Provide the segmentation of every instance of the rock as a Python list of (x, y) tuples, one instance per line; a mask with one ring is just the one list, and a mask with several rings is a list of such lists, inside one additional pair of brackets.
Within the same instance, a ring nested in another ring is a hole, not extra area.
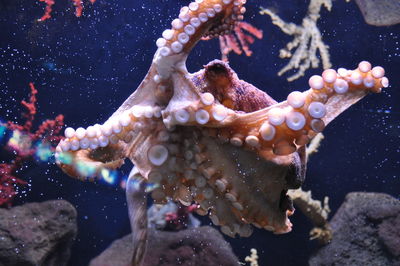
[[(232, 251), (231, 247), (217, 230), (209, 226), (203, 226), (201, 227), (188, 229), (175, 232), (161, 231), (149, 228), (149, 238), (143, 266), (170, 265), (186, 265), (229, 266), (238, 265), (238, 260)], [(110, 247), (90, 262), (89, 266), (125, 266), (129, 265), (132, 254), (131, 235), (126, 236), (113, 242)]]
[(361, 11), (365, 21), (369, 24), (375, 26), (388, 26), (395, 25), (400, 23), (400, 0), (356, 0), (357, 5)]
[(77, 213), (74, 207), (66, 201), (62, 200), (55, 200), (39, 203), (30, 203), (8, 209), (0, 209), (0, 266), (12, 266), (16, 265), (31, 266), (31, 265), (60, 266), (66, 265), (70, 256), (70, 248), (77, 233)]
[(383, 265), (400, 265), (400, 201), (387, 194), (379, 193), (370, 193), (354, 192), (347, 195), (344, 202), (330, 222), (333, 232), (333, 238), (331, 242), (317, 251), (311, 258), (309, 262), (310, 266), (317, 265), (372, 265), (376, 266)]

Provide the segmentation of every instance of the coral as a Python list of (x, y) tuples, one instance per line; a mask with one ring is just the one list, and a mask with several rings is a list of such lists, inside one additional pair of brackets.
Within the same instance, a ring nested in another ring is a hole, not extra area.
[[(251, 56), (252, 52), (249, 47), (249, 45), (254, 43), (255, 37), (262, 40), (263, 34), (262, 30), (258, 29), (249, 23), (241, 21), (237, 23), (233, 29), (229, 34), (221, 35), (220, 34), (219, 39), (220, 49), (223, 61), (228, 61), (228, 56), (230, 52), (234, 52), (239, 55), (240, 55), (244, 52), (246, 56)], [(249, 33), (251, 34), (245, 34), (244, 30)], [(208, 37), (202, 39), (207, 40), (210, 38)]]
[[(52, 8), (52, 7), (55, 3), (55, 1), (53, 0), (40, 0), (38, 1), (46, 3), (45, 12), (40, 19), (37, 20), (39, 21), (44, 21), (50, 18), (51, 18)], [(72, 0), (73, 3), (75, 7), (75, 15), (79, 18), (82, 14), (83, 9), (83, 5), (81, 0)], [(93, 4), (96, 0), (91, 0), (89, 1)]]
[[(319, 200), (315, 200), (312, 198), (311, 191), (305, 191), (301, 188), (294, 190), (289, 190), (288, 193), (293, 200), (294, 204), (310, 219), (314, 226), (314, 227), (310, 232), (310, 240), (316, 239), (320, 242), (324, 244), (328, 243), (332, 237), (332, 231), (327, 219), (330, 212), (331, 211), (328, 204), (329, 198), (325, 196), (323, 203)], [(311, 154), (318, 152), (318, 149), (324, 137), (322, 133), (318, 133), (306, 148), (306, 155), (307, 159)]]
[(50, 18), (51, 18), (52, 7), (55, 3), (54, 0), (39, 0), (40, 2), (44, 2), (46, 4), (45, 11), (45, 12), (40, 19), (37, 20), (39, 21), (44, 21)]
[(167, 204), (154, 204), (149, 208), (147, 212), (148, 218), (148, 227), (155, 228), (159, 230), (174, 231), (180, 230), (188, 228), (197, 227), (200, 225), (200, 221), (195, 218), (191, 213), (199, 207), (195, 204), (185, 206), (179, 203), (175, 203), (169, 200)]
[(314, 153), (318, 152), (318, 148), (320, 147), (321, 142), (324, 138), (324, 135), (322, 133), (318, 133), (312, 140), (308, 146), (306, 148), (306, 155), (307, 157)]
[(184, 205), (178, 203), (177, 209), (176, 212), (170, 212), (166, 213), (166, 215), (167, 229), (175, 231), (185, 229), (187, 228), (189, 224), (190, 216), (188, 216), (198, 208), (198, 204), (193, 204), (188, 206), (184, 206)]
[[(321, 34), (317, 26), (317, 22), (320, 17), (320, 9), (323, 6), (330, 11), (332, 6), (331, 0), (311, 0), (308, 9), (307, 15), (303, 18), (302, 25), (297, 25), (293, 23), (288, 23), (284, 21), (270, 9), (265, 8), (261, 8), (260, 14), (270, 16), (273, 24), (277, 25), (284, 33), (295, 37), (292, 41), (285, 46), (287, 47), (280, 50), (280, 58), (291, 58), (288, 64), (279, 71), (278, 74), (280, 76), (290, 70), (295, 69), (298, 71), (286, 80), (292, 81), (301, 77), (305, 74), (305, 71), (311, 67), (315, 68), (319, 67), (320, 60), (317, 56), (317, 52), (319, 51), (322, 61), (323, 68), (328, 70), (331, 66), (329, 51), (329, 47), (323, 42)], [(296, 49), (294, 53), (292, 49)]]
[(36, 95), (38, 92), (33, 83), (29, 83), (31, 93), (29, 102), (22, 100), (21, 104), (27, 110), (21, 115), (26, 119), (24, 125), (19, 125), (11, 121), (4, 123), (0, 123), (0, 127), (4, 130), (12, 131), (12, 136), (8, 141), (5, 148), (15, 156), (10, 162), (5, 162), (0, 164), (0, 206), (11, 206), (12, 201), (16, 194), (15, 187), (18, 185), (25, 185), (26, 182), (16, 177), (18, 171), (26, 161), (32, 160), (35, 155), (46, 161), (51, 155), (50, 151), (54, 151), (54, 146), (63, 138), (60, 134), (62, 128), (64, 124), (64, 115), (59, 115), (53, 120), (46, 120), (38, 127), (36, 131), (32, 131), (33, 123), (37, 110), (36, 104), (37, 100)]
[(10, 207), (13, 199), (17, 193), (15, 190), (15, 185), (24, 185), (27, 183), (26, 182), (20, 179), (17, 178), (12, 174), (15, 173), (17, 169), (21, 167), (22, 163), (21, 160), (15, 160), (10, 164), (8, 164), (4, 163), (0, 164), (0, 206), (5, 206)]
[(322, 243), (327, 243), (331, 240), (332, 236), (332, 231), (327, 220), (330, 210), (328, 203), (329, 198), (325, 197), (322, 205), (321, 201), (312, 199), (311, 191), (304, 191), (300, 188), (295, 190), (289, 190), (288, 194), (293, 200), (295, 205), (310, 219), (314, 226), (310, 233), (310, 240), (317, 239)]
[(253, 248), (250, 250), (251, 254), (250, 256), (246, 256), (245, 259), (246, 262), (250, 262), (250, 266), (256, 266), (260, 265), (258, 263), (258, 258), (259, 258), (257, 254), (257, 250)]

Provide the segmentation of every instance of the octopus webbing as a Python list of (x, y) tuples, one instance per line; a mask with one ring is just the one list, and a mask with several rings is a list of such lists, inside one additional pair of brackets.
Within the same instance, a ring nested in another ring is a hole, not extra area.
[(369, 62), (362, 61), (355, 70), (337, 69), (326, 69), (321, 76), (315, 75), (308, 80), (310, 89), (303, 92), (294, 91), (288, 95), (286, 100), (278, 103), (263, 91), (240, 79), (227, 63), (215, 59), (197, 73), (189, 73), (186, 68), (186, 60), (191, 50), (202, 37), (216, 37), (230, 32), (236, 23), (243, 19), (245, 0), (197, 0), (180, 9), (179, 17), (172, 21), (170, 29), (165, 30), (156, 42), (157, 49), (147, 75), (136, 90), (104, 124), (65, 130), (65, 139), (58, 144), (56, 152), (57, 163), (69, 175), (83, 179), (93, 179), (107, 169), (115, 169), (121, 166), (125, 158), (129, 158), (135, 165), (129, 179), (140, 178), (157, 186), (150, 194), (156, 203), (162, 203), (170, 199), (189, 205), (194, 202), (199, 205), (197, 213), (210, 216), (213, 223), (221, 226), (221, 231), (230, 236), (250, 236), (253, 230), (251, 225), (278, 233), (285, 233), (291, 230), (292, 225), (288, 218), (294, 210), (291, 200), (287, 195), (287, 190), (300, 187), (304, 180), (306, 165), (305, 147), (316, 134), (322, 131), (339, 114), (370, 92), (378, 93), (389, 83), (381, 66), (372, 67)]

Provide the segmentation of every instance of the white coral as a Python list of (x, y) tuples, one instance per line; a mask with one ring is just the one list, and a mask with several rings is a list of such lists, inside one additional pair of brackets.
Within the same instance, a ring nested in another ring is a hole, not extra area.
[(317, 22), (320, 17), (320, 10), (323, 4), (330, 12), (332, 5), (331, 0), (311, 0), (308, 9), (307, 15), (304, 17), (301, 25), (297, 25), (293, 23), (289, 23), (284, 21), (270, 9), (261, 8), (260, 14), (270, 16), (273, 24), (277, 25), (285, 34), (294, 36), (293, 41), (289, 42), (286, 46), (280, 50), (280, 58), (291, 58), (288, 64), (279, 71), (277, 75), (281, 76), (286, 72), (293, 69), (297, 69), (297, 72), (293, 75), (287, 78), (289, 82), (297, 79), (304, 75), (305, 71), (311, 67), (316, 68), (320, 65), (320, 60), (317, 56), (318, 50), (322, 60), (323, 69), (327, 69), (331, 67), (329, 51), (328, 52), (329, 46), (324, 43), (321, 36), (321, 33), (317, 26)]

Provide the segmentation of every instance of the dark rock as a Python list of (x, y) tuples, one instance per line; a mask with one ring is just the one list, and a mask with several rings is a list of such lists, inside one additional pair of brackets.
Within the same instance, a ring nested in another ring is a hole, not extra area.
[(66, 201), (62, 200), (56, 200), (40, 203), (30, 203), (8, 209), (0, 209), (0, 266), (29, 266), (33, 265), (60, 266), (66, 265), (70, 256), (70, 248), (77, 233), (77, 222), (76, 224), (77, 213), (74, 207)]
[[(216, 229), (208, 226), (201, 226), (203, 227), (193, 228), (175, 232), (160, 231), (153, 229), (149, 229), (149, 236), (148, 243), (143, 265), (145, 266), (170, 265), (187, 265), (228, 266), (238, 265), (238, 260), (232, 251), (230, 246)], [(113, 242), (110, 247), (90, 262), (90, 266), (125, 266), (129, 265), (132, 254), (131, 235), (126, 236)]]
[(368, 24), (376, 26), (388, 26), (395, 25), (400, 23), (400, 0), (356, 0), (356, 2), (363, 15), (364, 19)]
[(368, 193), (354, 192), (347, 195), (344, 202), (330, 222), (333, 232), (333, 238), (331, 242), (316, 252), (310, 259), (310, 265), (372, 265), (376, 266), (383, 265), (400, 265), (400, 201), (386, 194), (378, 193)]

